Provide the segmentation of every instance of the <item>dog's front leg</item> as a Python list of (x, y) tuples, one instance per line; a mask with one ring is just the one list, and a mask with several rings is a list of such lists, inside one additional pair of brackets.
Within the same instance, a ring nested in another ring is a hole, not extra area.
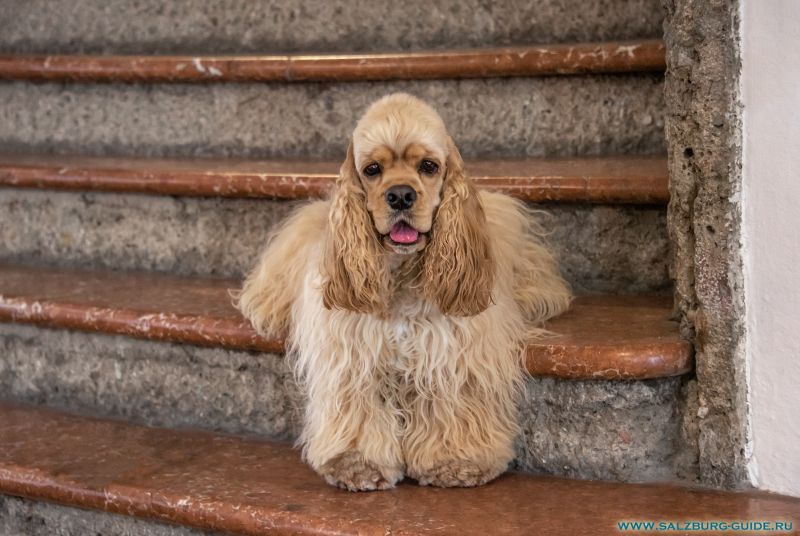
[(478, 343), (464, 359), (458, 359), (445, 371), (441, 369), (437, 375), (418, 375), (423, 385), (418, 385), (408, 405), (408, 423), (403, 442), (403, 453), (407, 464), (406, 473), (424, 486), (465, 487), (482, 485), (503, 473), (514, 456), (514, 439), (518, 431), (515, 397), (520, 373), (511, 350), (505, 353), (483, 352)]
[(399, 440), (399, 413), (385, 392), (387, 388), (380, 369), (375, 369), (358, 356), (330, 355), (330, 361), (336, 365), (332, 369), (321, 368), (307, 371), (308, 403), (302, 440), (307, 461), (330, 484), (353, 491), (381, 490), (393, 487), (403, 476), (404, 467)]
[(475, 378), (453, 391), (441, 390), (433, 396), (421, 396), (414, 401), (410, 409), (408, 427), (403, 446), (407, 466), (406, 474), (418, 481), (420, 485), (429, 485), (442, 487), (469, 487), (485, 484), (505, 471), (513, 457), (513, 442), (517, 432), (516, 412), (513, 382), (505, 381), (481, 385)]

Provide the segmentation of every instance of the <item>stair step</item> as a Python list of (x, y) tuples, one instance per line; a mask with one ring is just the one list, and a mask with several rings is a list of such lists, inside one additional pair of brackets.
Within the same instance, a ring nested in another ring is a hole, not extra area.
[(532, 531), (550, 534), (619, 534), (618, 521), (646, 519), (679, 522), (686, 520), (790, 520), (800, 518), (800, 499), (758, 492), (733, 493), (669, 485), (625, 484), (570, 480), (510, 473), (485, 486), (473, 489), (434, 489), (402, 483), (393, 491), (356, 494), (329, 487), (307, 467), (290, 445), (195, 431), (151, 428), (5, 403), (0, 406), (0, 492), (77, 507), (177, 523), (203, 529), (255, 535), (267, 532), (282, 534), (522, 534)]
[(524, 157), (617, 154), (654, 154), (665, 151), (663, 77), (662, 73), (633, 73), (621, 75), (372, 82), (337, 84), (303, 83), (165, 84), (0, 83), (0, 149), (5, 152), (155, 156), (163, 157), (198, 156), (261, 158), (338, 158), (344, 151), (355, 122), (369, 103), (391, 92), (404, 91), (423, 99), (439, 111), (462, 153), (479, 157)]
[[(337, 176), (341, 161), (210, 159), (160, 159), (0, 154), (0, 185), (21, 187), (211, 197), (296, 199), (324, 196)], [(541, 158), (467, 161), (467, 169), (479, 186), (533, 202), (569, 202), (665, 204), (669, 197), (666, 157), (659, 156), (615, 156), (572, 158)]]
[(665, 67), (665, 48), (662, 40), (641, 40), (600, 43), (537, 45), (457, 50), (355, 54), (303, 54), (226, 56), (78, 55), (0, 55), (0, 79), (43, 81), (145, 82), (232, 82), (359, 81), (470, 78), (511, 77), (595, 73), (663, 71)]
[(111, 10), (108, 3), (95, 0), (72, 0), (69, 10), (49, 9), (60, 4), (56, 0), (38, 0), (34, 2), (0, 1), (0, 51), (40, 53), (146, 54), (263, 53), (267, 51), (303, 52), (320, 51), (341, 53), (392, 50), (458, 48), (528, 42), (545, 43), (588, 42), (657, 37), (663, 34), (663, 10), (660, 0), (604, 0), (600, 2), (583, 2), (579, 0), (509, 0), (488, 4), (485, 0), (377, 2), (329, 1), (310, 6), (305, 0), (260, 1), (246, 0), (172, 0), (168, 6), (161, 0), (137, 0), (131, 3), (116, 3)]
[[(0, 320), (29, 323), (46, 326), (126, 335), (140, 338), (268, 352), (282, 352), (283, 340), (263, 338), (257, 335), (231, 304), (229, 291), (239, 284), (232, 280), (178, 277), (168, 275), (103, 271), (80, 271), (35, 267), (0, 265)], [(692, 358), (690, 345), (680, 338), (676, 323), (669, 320), (670, 302), (667, 298), (648, 296), (584, 296), (576, 299), (571, 311), (549, 323), (547, 327), (560, 335), (529, 343), (527, 354), (527, 368), (532, 375), (571, 379), (647, 379), (681, 375), (691, 370)]]

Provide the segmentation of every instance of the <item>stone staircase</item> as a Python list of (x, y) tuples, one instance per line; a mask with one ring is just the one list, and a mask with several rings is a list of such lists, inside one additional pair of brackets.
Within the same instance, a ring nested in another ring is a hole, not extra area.
[[(718, 520), (736, 521), (735, 513), (751, 519), (789, 521), (800, 512), (800, 501), (762, 493), (728, 493), (671, 486), (572, 481), (547, 477), (532, 478), (519, 474), (508, 475), (493, 484), (474, 489), (440, 489), (403, 485), (392, 491), (357, 495), (320, 484), (318, 476), (300, 461), (289, 445), (198, 432), (149, 428), (0, 403), (0, 426), (5, 431), (0, 441), (0, 472), (5, 492), (97, 510), (164, 521), (206, 530), (243, 534), (509, 534), (611, 534), (619, 532), (617, 522), (644, 519), (680, 521), (704, 519), (714, 511)], [(139, 525), (118, 515), (96, 520), (93, 514), (70, 516), (63, 508), (46, 505), (31, 516), (27, 501), (6, 498), (0, 505), (0, 524), (25, 534), (200, 534), (154, 523)]]
[[(658, 1), (607, 0), (592, 7), (576, 1), (403, 3), (328, 2), (311, 8), (299, 2), (139, 1), (118, 9), (98, 0), (76, 0), (67, 13), (57, 1), (0, 2), (0, 340), (0, 446), (0, 528), (7, 534), (194, 534), (196, 530), (241, 533), (485, 533), (501, 517), (510, 534), (539, 526), (577, 535), (570, 525), (553, 526), (554, 513), (577, 494), (587, 503), (578, 521), (596, 533), (615, 532), (615, 520), (635, 516), (649, 500), (666, 504), (652, 516), (677, 517), (696, 508), (696, 494), (734, 514), (800, 511), (797, 502), (756, 494), (727, 495), (673, 487), (572, 481), (530, 476), (527, 472), (579, 479), (659, 482), (694, 479), (694, 446), (685, 439), (682, 376), (692, 372), (691, 350), (671, 320), (665, 205), (668, 199), (662, 92), (664, 60)], [(563, 337), (533, 342), (528, 349), (528, 380), (515, 474), (479, 490), (426, 490), (407, 485), (387, 494), (351, 495), (324, 486), (283, 442), (297, 435), (302, 400), (282, 354), (282, 341), (259, 338), (231, 306), (227, 293), (253, 264), (268, 232), (301, 200), (326, 195), (355, 119), (371, 100), (398, 89), (418, 95), (439, 109), (479, 186), (512, 194), (541, 209), (566, 277), (581, 296), (569, 313), (549, 326)], [(115, 513), (178, 523), (190, 528), (119, 517)]]

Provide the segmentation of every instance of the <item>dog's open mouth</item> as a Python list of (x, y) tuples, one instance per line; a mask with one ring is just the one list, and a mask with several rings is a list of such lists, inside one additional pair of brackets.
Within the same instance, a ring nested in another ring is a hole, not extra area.
[(406, 222), (401, 220), (395, 223), (392, 227), (389, 233), (389, 238), (395, 243), (401, 245), (410, 245), (415, 243), (419, 240), (420, 233)]

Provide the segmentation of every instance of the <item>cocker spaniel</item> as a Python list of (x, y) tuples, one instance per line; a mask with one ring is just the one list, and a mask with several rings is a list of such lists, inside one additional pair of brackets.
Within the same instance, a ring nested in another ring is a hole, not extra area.
[(262, 335), (287, 335), (287, 352), (296, 359), (296, 373), (308, 399), (300, 442), (306, 461), (331, 484), (351, 490), (388, 489), (407, 475), (425, 486), (472, 486), (483, 484), (505, 471), (513, 456), (513, 443), (518, 427), (515, 402), (524, 378), (523, 357), (527, 340), (542, 333), (541, 322), (567, 309), (571, 295), (541, 237), (541, 230), (524, 204), (505, 195), (478, 190), (465, 174), (462, 159), (438, 114), (425, 103), (407, 94), (392, 94), (371, 105), (356, 127), (331, 198), (300, 207), (271, 238), (257, 266), (249, 275), (237, 300), (240, 309)]

